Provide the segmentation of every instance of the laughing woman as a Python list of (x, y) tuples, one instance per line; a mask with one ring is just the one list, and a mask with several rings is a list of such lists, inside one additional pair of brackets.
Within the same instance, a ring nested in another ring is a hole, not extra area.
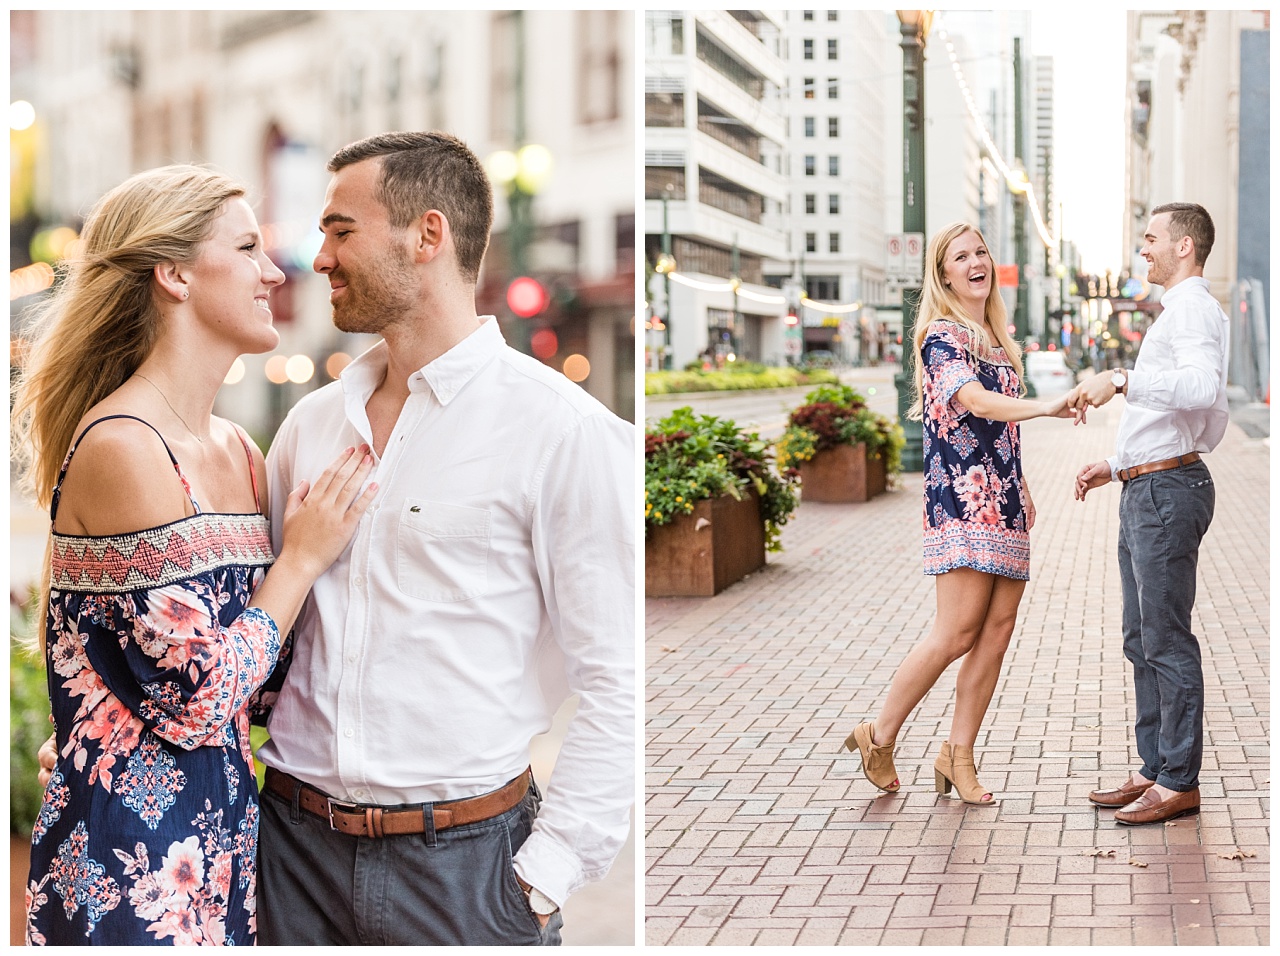
[(936, 582), (936, 618), (930, 634), (910, 651), (895, 674), (882, 712), (874, 719), (858, 725), (845, 744), (861, 753), (864, 774), (877, 788), (894, 793), (900, 784), (892, 757), (897, 733), (907, 718), (949, 665), (961, 658), (951, 730), (934, 764), (937, 792), (947, 794), (954, 786), (965, 803), (989, 803), (995, 798), (977, 780), (972, 748), (996, 685), (1029, 571), (1029, 534), (1036, 513), (1022, 469), (1018, 422), (1042, 416), (1070, 418), (1065, 396), (1051, 403), (1022, 400), (1020, 349), (1008, 336), (1006, 309), (993, 280), (994, 268), (984, 239), (974, 227), (958, 222), (933, 236), (926, 252), (927, 272), (914, 339), (919, 368), (911, 417), (924, 422), (924, 569)]
[(43, 637), (58, 756), (35, 828), (27, 896), (27, 941), (42, 944), (252, 944), (255, 940), (257, 795), (248, 739), (248, 702), (274, 669), (281, 644), (314, 580), (342, 552), (374, 491), (358, 491), (372, 466), (366, 449), (350, 449), (310, 488), (303, 482), (284, 503), (284, 544), (273, 557), (260, 489), (265, 487), (262, 454), (239, 427), (211, 414), (216, 393), (236, 357), (277, 347), (268, 297), (285, 278), (265, 254), (254, 215), (237, 184), (201, 167), (174, 166), (139, 174), (106, 195), (89, 215), (82, 250), (42, 314), (14, 407), (15, 447), (25, 451), (28, 482), (52, 518)]

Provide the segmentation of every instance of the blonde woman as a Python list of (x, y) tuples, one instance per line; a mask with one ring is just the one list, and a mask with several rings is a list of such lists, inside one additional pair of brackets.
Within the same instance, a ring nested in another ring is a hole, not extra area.
[(82, 249), (44, 311), (14, 406), (15, 448), (25, 451), (28, 483), (52, 519), (43, 635), (58, 756), (35, 828), (27, 900), (27, 941), (39, 944), (251, 944), (255, 941), (257, 796), (248, 738), (249, 700), (273, 672), (282, 642), (315, 578), (343, 551), (377, 486), (359, 493), (373, 462), (366, 449), (349, 449), (310, 487), (301, 482), (284, 503), (284, 543), (273, 558), (261, 490), (266, 488), (262, 455), (240, 428), (212, 414), (215, 394), (238, 354), (271, 351), (278, 343), (268, 302), (284, 277), (265, 254), (256, 221), (239, 185), (201, 167), (174, 166), (139, 174), (107, 194), (87, 217)]
[(877, 788), (894, 793), (900, 785), (892, 754), (899, 728), (948, 666), (961, 657), (951, 729), (934, 764), (937, 792), (947, 794), (954, 786), (965, 803), (991, 803), (995, 796), (977, 781), (973, 747), (996, 684), (1029, 572), (1029, 533), (1037, 514), (1022, 470), (1018, 422), (1039, 417), (1074, 417), (1063, 397), (1049, 403), (1023, 400), (1021, 351), (1008, 335), (1006, 310), (996, 287), (993, 262), (981, 233), (966, 223), (954, 223), (933, 236), (926, 252), (927, 267), (914, 340), (919, 369), (910, 416), (924, 424), (924, 571), (935, 576), (937, 616), (929, 635), (909, 652), (895, 674), (881, 714), (855, 728), (845, 745), (861, 754), (864, 774)]

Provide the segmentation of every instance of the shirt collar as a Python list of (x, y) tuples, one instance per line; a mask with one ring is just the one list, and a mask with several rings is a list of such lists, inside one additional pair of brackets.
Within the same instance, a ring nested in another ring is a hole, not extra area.
[(1161, 303), (1167, 302), (1172, 297), (1176, 298), (1184, 294), (1190, 293), (1197, 289), (1208, 291), (1210, 287), (1208, 280), (1201, 276), (1190, 276), (1165, 290), (1161, 298)]
[[(428, 386), (442, 406), (447, 405), (467, 383), (506, 344), (495, 316), (480, 316), (481, 325), (460, 342), (409, 377), (408, 386), (412, 393)], [(349, 364), (340, 376), (344, 393), (349, 401), (357, 401), (362, 408), (385, 375), (388, 366), (387, 345), (382, 340)]]

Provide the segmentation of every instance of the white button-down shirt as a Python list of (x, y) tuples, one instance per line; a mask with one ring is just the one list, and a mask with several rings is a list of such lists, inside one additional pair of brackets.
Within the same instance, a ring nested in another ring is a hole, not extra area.
[(1229, 319), (1211, 293), (1206, 279), (1194, 275), (1169, 288), (1160, 300), (1164, 310), (1145, 334), (1134, 369), (1129, 373), (1126, 400), (1117, 435), (1117, 455), (1108, 459), (1114, 481), (1119, 470), (1197, 452), (1211, 452), (1224, 436), (1229, 418), (1226, 390), (1229, 343)]
[[(410, 394), (370, 478), (380, 486), (347, 551), (318, 579), (296, 623), (292, 665), (268, 724), (272, 738), (260, 753), (264, 762), (344, 801), (388, 805), (460, 799), (501, 787), (528, 767), (530, 738), (548, 730), (555, 711), (571, 692), (579, 698), (533, 831), (516, 858), (516, 872), (559, 904), (584, 883), (604, 876), (628, 834), (635, 762), (634, 681), (635, 430), (566, 378), (505, 345), (495, 319), (485, 316), (480, 329), (408, 379)], [(380, 343), (348, 366), (338, 381), (303, 398), (283, 423), (268, 456), (274, 543), (281, 545), (283, 503), (301, 478), (313, 481), (345, 447), (373, 442), (365, 406), (387, 369), (386, 344)]]

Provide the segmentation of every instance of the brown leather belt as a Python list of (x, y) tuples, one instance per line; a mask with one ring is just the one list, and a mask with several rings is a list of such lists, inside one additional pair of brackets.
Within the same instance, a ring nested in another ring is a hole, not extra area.
[(474, 797), (453, 801), (393, 807), (353, 804), (335, 800), (288, 774), (267, 767), (264, 788), (292, 802), (297, 793), (299, 807), (327, 821), (332, 829), (350, 836), (381, 838), (385, 836), (424, 834), (424, 812), (430, 808), (436, 831), (491, 819), (517, 806), (528, 791), (532, 777), (530, 769), (497, 790)]
[(1177, 457), (1136, 466), (1118, 471), (1118, 476), (1121, 481), (1127, 481), (1145, 474), (1174, 469), (1200, 461), (1201, 457), (1199, 453), (1194, 452)]

